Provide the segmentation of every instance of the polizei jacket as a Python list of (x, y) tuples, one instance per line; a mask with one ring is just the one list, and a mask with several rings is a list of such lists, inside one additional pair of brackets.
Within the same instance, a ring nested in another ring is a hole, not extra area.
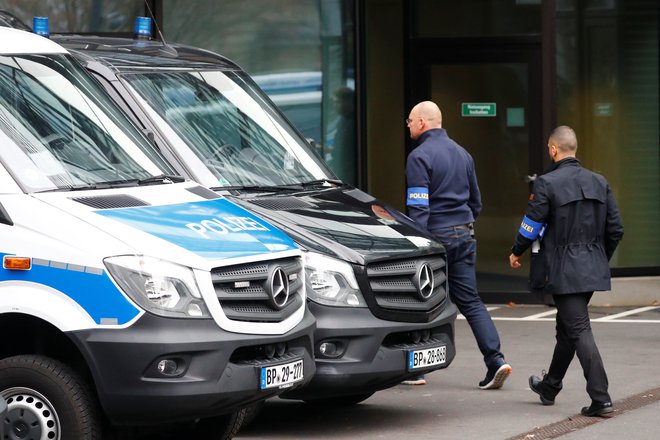
[(526, 214), (512, 249), (513, 255), (520, 255), (538, 238), (541, 242), (541, 250), (532, 266), (539, 264), (538, 270), (532, 267), (531, 284), (545, 293), (559, 294), (610, 290), (610, 278), (609, 261), (623, 235), (624, 229), (616, 202), (605, 178), (582, 167), (576, 158), (566, 158), (554, 164), (550, 170), (536, 180)]
[(482, 208), (481, 199), (473, 159), (465, 149), (448, 137), (446, 130), (436, 127), (419, 135), (418, 145), (408, 156), (406, 168), (408, 214), (419, 225), (431, 232), (447, 227), (468, 224), (475, 221)]

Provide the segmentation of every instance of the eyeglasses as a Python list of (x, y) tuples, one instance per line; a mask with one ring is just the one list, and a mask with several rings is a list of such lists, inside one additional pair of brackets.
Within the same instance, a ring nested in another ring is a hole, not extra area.
[(425, 119), (420, 117), (421, 118), (416, 118), (410, 119), (412, 118), (407, 118), (404, 120), (407, 126), (408, 125), (412, 122), (412, 121), (418, 119), (420, 120)]

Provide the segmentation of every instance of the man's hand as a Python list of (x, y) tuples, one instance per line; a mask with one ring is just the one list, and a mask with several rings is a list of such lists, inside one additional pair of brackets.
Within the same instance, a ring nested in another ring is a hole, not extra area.
[(521, 256), (517, 256), (512, 253), (509, 257), (510, 265), (512, 268), (516, 269), (520, 267), (522, 265), (520, 261), (521, 260)]

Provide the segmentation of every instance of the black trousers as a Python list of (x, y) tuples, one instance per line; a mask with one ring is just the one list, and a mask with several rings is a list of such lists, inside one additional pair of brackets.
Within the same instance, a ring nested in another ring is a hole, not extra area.
[(585, 292), (572, 294), (553, 294), (554, 301), (557, 308), (556, 323), (556, 344), (549, 370), (543, 381), (549, 395), (554, 396), (562, 389), (562, 381), (573, 358), (576, 354), (581, 365), (587, 384), (586, 390), (593, 402), (612, 402), (608, 392), (608, 381), (603, 362), (593, 336), (588, 310), (588, 304), (594, 292)]

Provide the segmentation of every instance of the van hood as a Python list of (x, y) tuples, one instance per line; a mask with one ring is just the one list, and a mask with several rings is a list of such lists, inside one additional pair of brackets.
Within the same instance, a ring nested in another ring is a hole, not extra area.
[(238, 206), (225, 198), (209, 199), (208, 194), (212, 192), (196, 184), (188, 183), (157, 185), (148, 187), (34, 194), (36, 198), (82, 221), (100, 232), (95, 243), (80, 243), (76, 246), (91, 246), (104, 249), (105, 256), (124, 254), (150, 255), (187, 266), (208, 270), (214, 267), (299, 254), (299, 250), (291, 238), (266, 221)]
[(246, 193), (231, 198), (247, 209), (256, 213), (287, 233), (301, 246), (308, 250), (334, 255), (344, 260), (362, 265), (377, 261), (399, 258), (406, 258), (444, 252), (442, 245), (432, 239), (429, 234), (417, 227), (412, 220), (400, 212), (389, 207), (363, 191), (349, 186), (273, 195), (258, 195)]

